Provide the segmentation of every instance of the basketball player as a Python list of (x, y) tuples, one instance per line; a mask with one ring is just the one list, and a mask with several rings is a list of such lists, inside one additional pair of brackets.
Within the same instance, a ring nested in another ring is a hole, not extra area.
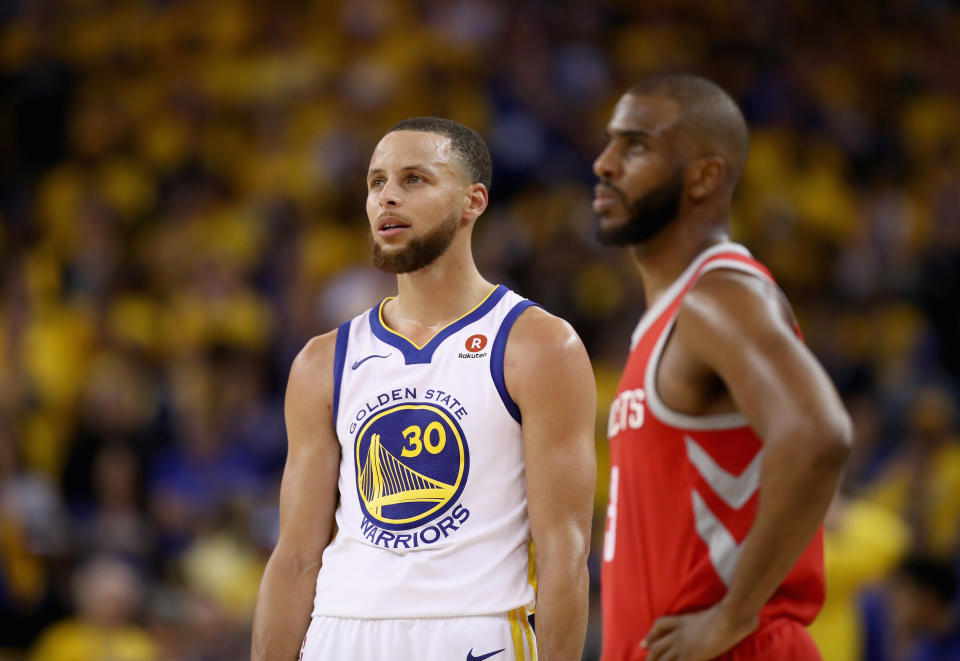
[[(595, 478), (594, 427), (596, 398), (593, 374), (584, 347), (570, 326), (504, 287), (488, 283), (478, 272), (471, 253), (471, 233), (487, 206), (492, 167), (486, 146), (476, 132), (449, 120), (419, 117), (398, 123), (378, 143), (370, 161), (366, 209), (373, 238), (375, 265), (397, 275), (398, 293), (333, 331), (310, 341), (294, 361), (285, 398), (289, 451), (280, 492), (280, 540), (267, 565), (255, 615), (252, 659), (274, 661), (299, 657), (305, 661), (532, 660), (567, 661), (579, 660), (585, 635), (588, 586), (587, 559)], [(536, 607), (536, 637), (527, 619)]]
[(802, 342), (791, 309), (767, 270), (743, 247), (728, 240), (731, 197), (747, 158), (748, 135), (743, 116), (729, 96), (710, 81), (690, 75), (668, 75), (641, 82), (618, 101), (608, 126), (608, 143), (594, 163), (599, 237), (608, 244), (629, 247), (640, 271), (648, 307), (632, 337), (631, 350), (608, 420), (612, 467), (602, 575), (604, 661), (633, 659), (695, 661), (717, 658), (796, 660), (820, 659), (805, 627), (818, 614), (824, 595), (821, 522), (839, 481), (850, 448), (850, 423), (830, 379)]

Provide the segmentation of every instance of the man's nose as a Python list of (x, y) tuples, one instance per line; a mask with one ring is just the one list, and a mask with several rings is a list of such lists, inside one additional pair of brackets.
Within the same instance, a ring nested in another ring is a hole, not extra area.
[(596, 176), (601, 179), (609, 179), (614, 178), (619, 174), (620, 168), (619, 160), (612, 146), (608, 144), (598, 156), (593, 164), (593, 170)]
[(400, 188), (391, 178), (385, 182), (379, 196), (379, 205), (382, 207), (395, 207), (400, 205), (402, 200)]

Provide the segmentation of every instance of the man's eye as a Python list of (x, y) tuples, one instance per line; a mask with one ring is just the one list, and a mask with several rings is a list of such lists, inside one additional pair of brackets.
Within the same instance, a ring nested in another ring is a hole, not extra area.
[(411, 183), (422, 183), (424, 180), (421, 176), (417, 175), (410, 175), (408, 178), (408, 182)]
[(375, 179), (371, 180), (370, 184), (369, 184), (371, 188), (374, 188), (382, 186), (385, 180), (377, 178), (379, 179)]

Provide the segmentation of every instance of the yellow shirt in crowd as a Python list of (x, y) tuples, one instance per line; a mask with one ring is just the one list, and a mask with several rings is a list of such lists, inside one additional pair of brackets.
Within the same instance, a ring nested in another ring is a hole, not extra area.
[(808, 629), (819, 647), (823, 661), (859, 661), (862, 657), (862, 630), (857, 603), (858, 592), (869, 583), (881, 580), (892, 570), (909, 546), (910, 536), (906, 524), (895, 514), (885, 507), (861, 500), (854, 500), (844, 505), (835, 525), (826, 529), (824, 535), (824, 554), (826, 578), (826, 598), (822, 611)]
[(149, 635), (142, 629), (132, 626), (106, 631), (75, 619), (69, 619), (53, 625), (42, 634), (32, 649), (29, 661), (153, 661), (156, 657), (155, 647)]

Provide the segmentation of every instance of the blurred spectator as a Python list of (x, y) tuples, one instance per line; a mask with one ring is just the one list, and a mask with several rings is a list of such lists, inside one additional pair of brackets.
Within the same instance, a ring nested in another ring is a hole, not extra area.
[(893, 576), (890, 589), (892, 622), (894, 626), (891, 638), (893, 653), (890, 658), (894, 661), (948, 661), (960, 658), (960, 617), (957, 610), (956, 598), (958, 594), (957, 574), (951, 563), (918, 554), (906, 559)]
[(73, 591), (76, 615), (53, 625), (43, 632), (31, 650), (30, 661), (150, 661), (156, 658), (154, 644), (145, 630), (134, 624), (143, 595), (143, 584), (140, 576), (126, 564), (108, 556), (99, 556), (82, 565), (73, 576)]
[(839, 494), (831, 505), (825, 524), (824, 543), (825, 568), (828, 590), (823, 608), (809, 629), (817, 644), (824, 661), (858, 661), (863, 658), (863, 638), (865, 634), (859, 610), (859, 594), (866, 587), (879, 584), (897, 564), (909, 547), (909, 529), (896, 515), (884, 508), (860, 499), (851, 499)]
[(101, 446), (94, 458), (92, 467), (93, 501), (75, 507), (75, 550), (84, 558), (100, 553), (122, 557), (142, 567), (148, 567), (153, 547), (152, 531), (143, 511), (141, 489), (140, 470), (136, 456), (128, 446), (118, 444)]
[(213, 596), (200, 590), (160, 588), (153, 591), (148, 617), (148, 625), (158, 651), (155, 661), (234, 661), (248, 657), (250, 632), (248, 620), (231, 616)]
[(66, 518), (59, 496), (54, 487), (43, 475), (24, 469), (12, 425), (0, 415), (0, 618), (4, 623), (9, 643), (25, 644), (34, 636), (47, 618), (59, 615), (60, 608), (56, 587), (60, 560), (68, 550)]
[(218, 522), (198, 536), (180, 558), (180, 571), (183, 577), (185, 586), (195, 594), (203, 595), (213, 600), (213, 604), (224, 616), (241, 628), (251, 620), (265, 562), (263, 558), (250, 543), (252, 519), (251, 507), (255, 501), (251, 499), (247, 501), (236, 500), (223, 514)]
[(950, 393), (941, 389), (925, 388), (917, 393), (908, 406), (906, 437), (897, 452), (887, 463), (886, 467), (872, 484), (868, 493), (870, 499), (900, 513), (910, 526), (916, 548), (945, 559), (956, 557), (960, 549), (960, 430), (957, 426), (957, 407)]
[[(255, 420), (258, 404), (245, 398), (258, 395), (256, 376), (234, 367), (224, 369), (220, 358), (208, 356), (206, 360), (188, 360), (171, 365), (174, 441), (159, 449), (152, 459), (148, 476), (148, 496), (157, 531), (157, 551), (165, 558), (183, 552), (196, 535), (215, 526), (221, 514), (227, 513), (234, 504), (262, 497), (268, 478), (267, 470), (279, 468), (274, 447), (257, 448), (257, 432), (271, 437), (270, 430), (258, 429)], [(249, 427), (230, 435), (231, 427), (242, 422), (252, 423)]]

